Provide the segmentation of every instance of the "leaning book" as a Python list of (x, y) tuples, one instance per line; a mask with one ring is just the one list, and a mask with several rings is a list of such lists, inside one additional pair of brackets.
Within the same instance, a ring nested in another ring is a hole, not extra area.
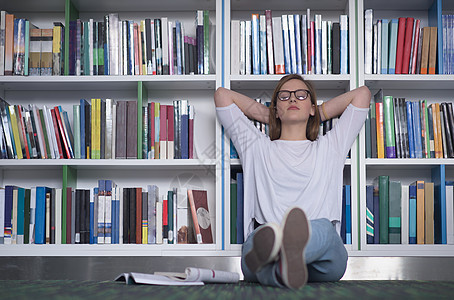
[(156, 272), (153, 274), (138, 273), (132, 272), (120, 274), (115, 280), (116, 281), (124, 282), (127, 284), (139, 284), (162, 285), (172, 285), (176, 286), (187, 285), (203, 285), (206, 283), (237, 283), (239, 280), (239, 274), (235, 272), (231, 272), (199, 268), (189, 267), (186, 268), (184, 273), (168, 272)]

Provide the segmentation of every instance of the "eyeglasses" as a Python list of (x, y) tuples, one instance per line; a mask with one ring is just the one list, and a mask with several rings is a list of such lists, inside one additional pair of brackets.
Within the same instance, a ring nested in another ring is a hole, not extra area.
[(288, 101), (291, 97), (292, 92), (295, 96), (295, 98), (301, 101), (302, 101), (308, 98), (309, 95), (310, 97), (310, 91), (308, 90), (303, 89), (299, 89), (294, 91), (282, 90), (277, 93), (277, 98), (282, 101)]

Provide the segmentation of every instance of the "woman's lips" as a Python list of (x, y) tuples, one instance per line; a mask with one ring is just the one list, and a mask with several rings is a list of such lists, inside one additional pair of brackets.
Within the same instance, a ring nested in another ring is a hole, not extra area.
[(298, 110), (300, 109), (296, 106), (289, 106), (288, 110)]

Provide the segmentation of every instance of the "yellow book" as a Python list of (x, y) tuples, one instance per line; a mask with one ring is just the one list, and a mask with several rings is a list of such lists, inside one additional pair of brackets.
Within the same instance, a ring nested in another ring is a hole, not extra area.
[(376, 118), (377, 138), (377, 158), (385, 158), (384, 153), (384, 119), (383, 104), (384, 103), (380, 102), (376, 104)]
[(21, 145), (19, 132), (16, 114), (14, 105), (10, 105), (9, 108), (10, 117), (11, 121), (11, 125), (13, 133), (15, 147), (16, 149), (17, 158), (19, 159), (23, 159), (22, 147)]
[[(142, 244), (148, 244), (148, 221), (146, 220), (142, 220)], [(147, 201), (147, 199), (146, 199), (142, 201)]]
[(417, 244), (424, 244), (425, 242), (425, 189), (425, 185), (424, 181), (418, 181), (416, 182), (417, 190), (417, 200), (416, 204), (417, 208), (417, 219), (416, 217), (417, 225), (417, 235), (416, 233), (417, 240)]
[(101, 119), (101, 99), (96, 99), (96, 159), (100, 159), (100, 149), (101, 149), (100, 145), (100, 141), (101, 133), (100, 135), (101, 125), (100, 127)]
[(60, 44), (61, 46), (61, 29), (63, 29), (59, 26), (54, 26), (53, 30), (52, 51), (53, 56), (52, 59), (53, 64), (52, 71), (52, 75), (61, 75), (61, 68), (60, 63), (61, 49)]
[(91, 158), (94, 159), (96, 158), (95, 151), (96, 146), (95, 141), (96, 124), (95, 122), (96, 104), (96, 99), (91, 99), (91, 117), (90, 115), (91, 121)]
[(443, 158), (444, 156), (443, 146), (442, 131), (441, 126), (442, 126), (441, 122), (440, 111), (440, 107), (439, 103), (436, 103), (436, 109), (437, 127), (438, 144), (439, 156), (436, 158)]
[(140, 31), (142, 38), (142, 73), (143, 75), (147, 75), (147, 63), (146, 65), (147, 59), (146, 43), (145, 26), (145, 20), (141, 20), (140, 25)]
[(155, 159), (159, 159), (160, 157), (160, 129), (160, 103), (156, 102), (155, 105), (155, 119), (154, 117), (155, 123), (155, 145), (154, 150), (155, 148)]

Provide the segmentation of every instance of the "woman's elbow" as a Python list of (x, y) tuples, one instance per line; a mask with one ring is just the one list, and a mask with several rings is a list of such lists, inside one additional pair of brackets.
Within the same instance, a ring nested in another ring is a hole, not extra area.
[(371, 98), (371, 93), (368, 87), (366, 86), (362, 86), (357, 89), (358, 91), (358, 96), (353, 100), (352, 104), (356, 106), (357, 107), (364, 108), (368, 108), (370, 104)]
[(228, 95), (229, 90), (225, 88), (221, 87), (218, 87), (214, 94), (214, 98), (215, 106), (218, 107), (222, 107), (230, 105), (233, 102)]

